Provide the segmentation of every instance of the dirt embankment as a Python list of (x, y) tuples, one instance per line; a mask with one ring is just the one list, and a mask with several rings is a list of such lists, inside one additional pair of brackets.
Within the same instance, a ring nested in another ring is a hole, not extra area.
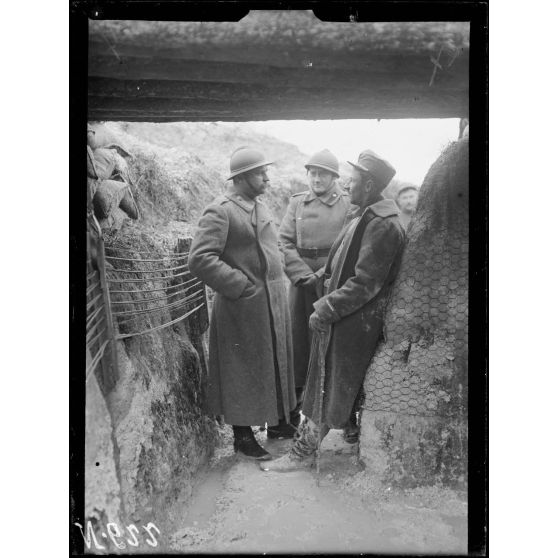
[(254, 132), (248, 123), (176, 123), (168, 124), (146, 123), (92, 123), (100, 142), (113, 142), (121, 144), (135, 156), (129, 164), (133, 183), (132, 188), (141, 213), (139, 226), (168, 224), (174, 221), (195, 225), (203, 209), (213, 198), (222, 193), (228, 184), (230, 154), (239, 146), (249, 145), (261, 148), (274, 163), (270, 168), (271, 186), (262, 199), (273, 209), (277, 223), (282, 218), (290, 195), (306, 188), (306, 182), (304, 165), (309, 157), (293, 145), (264, 134)]
[[(90, 520), (99, 538), (109, 521), (121, 525), (151, 521), (163, 525), (167, 522), (167, 511), (180, 498), (190, 498), (196, 476), (212, 455), (215, 443), (215, 422), (202, 412), (204, 368), (200, 353), (202, 344), (186, 320), (163, 329), (117, 342), (118, 371), (110, 386), (104, 386), (101, 376), (93, 375), (87, 383), (86, 482), (86, 522)], [(294, 147), (274, 139), (251, 133), (245, 126), (213, 124), (153, 124), (91, 123), (98, 146), (118, 144), (132, 155), (127, 160), (127, 176), (139, 213), (139, 220), (124, 219), (120, 227), (103, 229), (108, 255), (126, 258), (162, 258), (176, 249), (178, 239), (190, 237), (205, 205), (223, 191), (228, 174), (228, 158), (234, 147), (245, 144), (262, 145), (270, 157), (278, 161), (272, 177), (274, 186), (266, 199), (280, 220), (292, 189), (296, 190), (298, 177), (304, 178), (303, 163), (307, 158)], [(170, 311), (152, 317), (144, 313), (132, 329), (139, 331), (167, 322), (176, 317)], [(141, 289), (155, 286), (134, 283), (135, 294), (117, 296), (127, 300), (154, 297), (153, 293), (143, 295)], [(115, 324), (116, 333), (130, 333), (129, 321), (116, 318)], [(108, 259), (107, 270), (124, 266), (133, 269), (135, 265)], [(127, 277), (144, 278), (141, 273)], [(168, 266), (161, 262), (154, 267)]]
[[(99, 539), (110, 521), (121, 527), (131, 524), (139, 525), (164, 521), (165, 510), (174, 503), (178, 494), (191, 495), (197, 473), (208, 461), (213, 453), (216, 436), (215, 422), (202, 412), (204, 368), (200, 354), (200, 342), (189, 322), (179, 322), (163, 329), (116, 341), (118, 367), (110, 386), (103, 385), (104, 378), (98, 373), (89, 378), (86, 388), (85, 522), (91, 521)], [(154, 234), (135, 224), (127, 228), (122, 235), (107, 244), (107, 252), (116, 257), (141, 257), (143, 250), (161, 258), (175, 247), (178, 233), (166, 229)], [(142, 314), (131, 326), (127, 316), (114, 316), (115, 333), (142, 331), (174, 319), (171, 308), (154, 315)], [(140, 300), (154, 295), (140, 290), (153, 285), (133, 284), (136, 291), (127, 295), (130, 300)], [(110, 274), (113, 267), (109, 260), (106, 266)]]

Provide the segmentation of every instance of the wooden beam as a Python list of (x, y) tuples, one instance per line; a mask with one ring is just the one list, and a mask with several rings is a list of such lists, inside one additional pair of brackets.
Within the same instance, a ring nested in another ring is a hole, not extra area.
[(298, 13), (288, 18), (272, 12), (253, 13), (237, 24), (211, 24), (171, 22), (91, 22), (89, 48), (89, 116), (102, 119), (171, 121), (176, 120), (231, 120), (293, 118), (397, 118), (464, 117), (468, 115), (469, 64), (467, 23), (413, 23), (341, 25), (320, 22), (310, 14)]
[(163, 89), (156, 82), (151, 89), (128, 82), (114, 84), (114, 89), (104, 91), (110, 95), (89, 94), (89, 118), (95, 120), (171, 121), (190, 120), (258, 120), (281, 119), (380, 118), (434, 118), (467, 116), (468, 110), (468, 90), (454, 90), (436, 91), (427, 87), (420, 90), (388, 89), (371, 91), (366, 94), (350, 90), (338, 90), (334, 91), (290, 89), (243, 88), (239, 85), (182, 82)]
[[(342, 89), (354, 88), (363, 90), (377, 87), (380, 82), (383, 86), (410, 87), (418, 87), (429, 84), (434, 67), (429, 57), (415, 56), (379, 56), (369, 59), (366, 66), (334, 68), (323, 67), (319, 65), (292, 67), (284, 67), (236, 62), (208, 62), (192, 59), (129, 57), (120, 57), (101, 55), (92, 55), (89, 60), (89, 78), (104, 78), (136, 80), (182, 81), (180, 80), (289, 86), (296, 87), (324, 87)], [(452, 65), (436, 72), (436, 87), (463, 88), (468, 87), (468, 54), (455, 60)]]
[[(138, 59), (147, 65), (154, 61), (161, 61), (164, 66), (192, 61), (197, 61), (211, 66), (211, 63), (271, 66), (277, 68), (306, 68), (311, 61), (313, 68), (318, 69), (395, 72), (400, 73), (413, 70), (416, 64), (422, 62), (431, 66), (430, 56), (437, 55), (438, 49), (433, 50), (425, 49), (414, 52), (406, 52), (395, 48), (382, 50), (362, 49), (340, 51), (335, 49), (322, 47), (304, 48), (293, 45), (288, 48), (282, 48), (272, 43), (262, 48), (255, 48), (251, 45), (205, 45), (185, 44), (182, 48), (162, 49), (155, 43), (148, 46), (111, 43), (92, 40), (89, 44), (89, 60), (90, 68), (98, 59), (111, 58), (119, 65), (122, 61)], [(441, 64), (446, 67), (469, 57), (469, 49), (463, 47), (454, 52), (447, 49), (442, 49)]]

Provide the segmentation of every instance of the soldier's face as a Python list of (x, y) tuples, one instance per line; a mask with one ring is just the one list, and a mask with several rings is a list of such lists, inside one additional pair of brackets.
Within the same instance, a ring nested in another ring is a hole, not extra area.
[(360, 206), (363, 202), (367, 196), (368, 191), (367, 193), (364, 177), (359, 171), (354, 168), (351, 168), (350, 178), (348, 183), (347, 188), (350, 194), (350, 201), (352, 204)]
[(310, 187), (317, 197), (328, 193), (334, 186), (336, 177), (333, 173), (317, 167), (310, 167), (307, 172), (307, 175)]
[(246, 186), (246, 193), (253, 198), (264, 193), (269, 184), (268, 169), (266, 165), (265, 167), (261, 167), (245, 173), (244, 177)]
[(401, 210), (406, 213), (410, 213), (415, 212), (418, 198), (418, 195), (416, 191), (412, 189), (410, 189), (401, 193), (398, 198), (397, 202)]

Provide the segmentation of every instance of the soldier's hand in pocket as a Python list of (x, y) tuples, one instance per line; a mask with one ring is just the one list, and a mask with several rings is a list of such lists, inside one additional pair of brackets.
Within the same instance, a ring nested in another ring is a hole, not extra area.
[(249, 281), (243, 291), (240, 298), (244, 298), (249, 297), (255, 294), (256, 292), (256, 286), (250, 281)]

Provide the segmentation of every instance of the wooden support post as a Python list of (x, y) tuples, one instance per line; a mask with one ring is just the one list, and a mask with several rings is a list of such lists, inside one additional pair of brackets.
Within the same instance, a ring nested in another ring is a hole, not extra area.
[(109, 343), (101, 361), (102, 377), (102, 388), (104, 394), (110, 392), (115, 385), (118, 379), (118, 363), (117, 359), (115, 335), (113, 324), (108, 284), (106, 280), (105, 253), (104, 241), (101, 236), (96, 242), (97, 252), (97, 263), (102, 294), (102, 302), (104, 309), (107, 330), (106, 334), (109, 340)]
[[(199, 356), (203, 374), (207, 377), (208, 369), (208, 350), (206, 334), (209, 324), (207, 292), (205, 286), (202, 287), (203, 295), (203, 306), (199, 310), (189, 317), (187, 327), (191, 335), (191, 341)], [(189, 253), (192, 241), (192, 238), (179, 238), (176, 250), (179, 253)], [(192, 278), (189, 275), (182, 277), (183, 282)]]

